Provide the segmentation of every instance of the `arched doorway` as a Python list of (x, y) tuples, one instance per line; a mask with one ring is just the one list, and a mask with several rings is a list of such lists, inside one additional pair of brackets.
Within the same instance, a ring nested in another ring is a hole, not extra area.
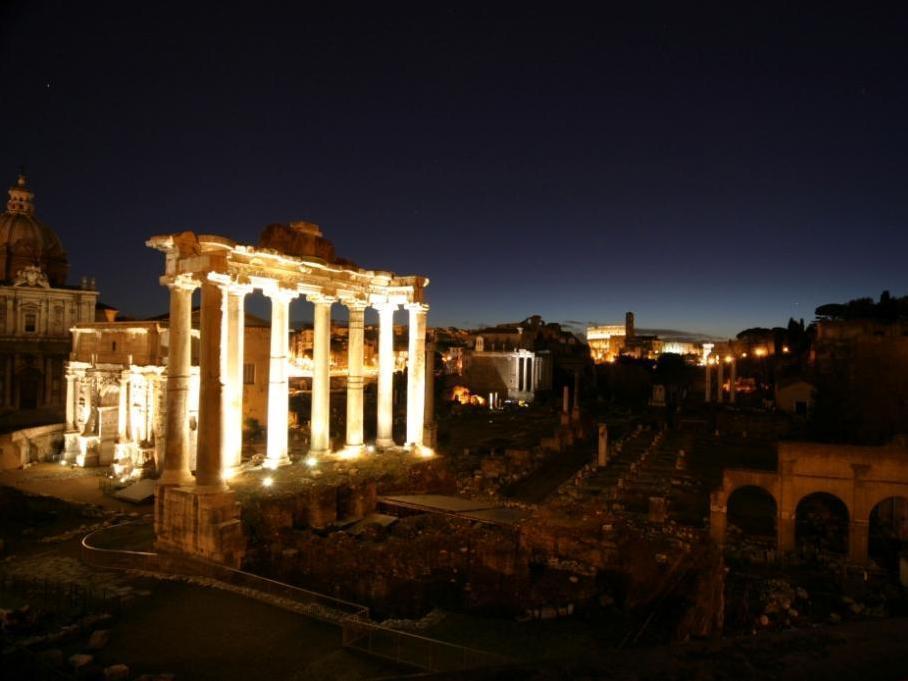
[(831, 494), (823, 492), (816, 492), (801, 499), (796, 510), (796, 546), (801, 554), (814, 555), (824, 553), (847, 554), (848, 550), (849, 522), (849, 513), (847, 507), (842, 500)]
[[(743, 536), (770, 540), (775, 543), (777, 535), (777, 506), (774, 497), (766, 490), (758, 486), (746, 485), (735, 490), (729, 497), (727, 503), (727, 517), (730, 533), (740, 532)], [(737, 529), (732, 530), (731, 526)]]
[(881, 501), (872, 509), (869, 519), (869, 539), (868, 546), (870, 558), (880, 567), (897, 574), (899, 572), (900, 556), (908, 547), (908, 498), (902, 497), (890, 497)]

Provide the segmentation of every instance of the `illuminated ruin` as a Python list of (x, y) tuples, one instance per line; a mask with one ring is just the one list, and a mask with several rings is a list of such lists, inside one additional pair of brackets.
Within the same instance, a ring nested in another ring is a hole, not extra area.
[[(244, 302), (246, 295), (257, 289), (271, 300), (271, 328), (266, 457), (266, 466), (273, 468), (288, 464), (289, 303), (300, 296), (314, 304), (312, 404), (309, 460), (330, 455), (330, 322), (333, 303), (345, 305), (350, 315), (349, 332), (345, 455), (363, 450), (363, 318), (366, 307), (376, 308), (380, 317), (377, 427), (377, 448), (395, 448), (392, 431), (393, 315), (403, 305), (409, 312), (406, 448), (425, 454), (424, 439), (426, 366), (425, 345), (427, 304), (423, 301), (428, 278), (365, 270), (337, 258), (317, 227), (306, 222), (267, 227), (259, 247), (240, 245), (224, 237), (189, 232), (151, 237), (147, 245), (165, 254), (165, 272), (160, 281), (171, 293), (164, 458), (156, 502), (157, 545), (236, 564), (243, 553), (243, 539), (234, 498), (226, 483), (239, 462), (241, 443)], [(199, 376), (198, 447), (194, 482), (189, 470), (191, 360), (191, 300), (194, 289), (201, 289)]]

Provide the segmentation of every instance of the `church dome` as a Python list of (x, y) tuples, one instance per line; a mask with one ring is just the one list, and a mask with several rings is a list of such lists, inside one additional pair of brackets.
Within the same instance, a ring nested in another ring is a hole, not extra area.
[(7, 282), (14, 281), (19, 273), (28, 267), (38, 267), (46, 274), (50, 285), (55, 288), (65, 285), (69, 267), (66, 253), (59, 238), (54, 231), (36, 217), (34, 207), (34, 194), (27, 188), (25, 175), (20, 173), (16, 185), (10, 188), (6, 211), (0, 217), (0, 280)]

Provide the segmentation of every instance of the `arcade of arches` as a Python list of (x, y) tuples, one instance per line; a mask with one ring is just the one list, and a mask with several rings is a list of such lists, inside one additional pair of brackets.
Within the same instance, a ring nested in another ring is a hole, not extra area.
[(791, 442), (779, 444), (777, 471), (765, 471), (742, 469), (725, 470), (721, 487), (712, 493), (710, 501), (710, 530), (712, 538), (719, 544), (725, 544), (729, 499), (740, 489), (757, 487), (771, 497), (775, 504), (777, 545), (781, 554), (795, 551), (799, 508), (822, 495), (828, 495), (841, 504), (840, 516), (847, 519), (847, 555), (851, 562), (861, 564), (867, 563), (871, 514), (894, 499), (908, 498), (908, 449), (901, 442), (884, 447), (870, 447)]

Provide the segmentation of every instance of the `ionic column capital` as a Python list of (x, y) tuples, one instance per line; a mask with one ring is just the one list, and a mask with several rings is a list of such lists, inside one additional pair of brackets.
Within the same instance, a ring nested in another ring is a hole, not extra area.
[(427, 313), (429, 309), (430, 305), (423, 303), (412, 302), (404, 305), (405, 309), (411, 312), (420, 313)]
[(395, 302), (387, 301), (382, 301), (378, 302), (372, 302), (370, 305), (380, 313), (393, 313), (399, 308), (399, 304)]
[(351, 312), (362, 312), (369, 306), (368, 302), (361, 300), (351, 299), (341, 301), (348, 309)]
[(208, 273), (208, 280), (218, 284), (221, 289), (229, 294), (236, 296), (244, 296), (252, 292), (253, 285), (241, 281), (224, 273)]
[(335, 297), (319, 293), (306, 294), (306, 299), (307, 301), (316, 305), (331, 305), (339, 300)]
[(164, 286), (166, 286), (172, 290), (186, 291), (191, 292), (200, 287), (201, 283), (191, 275), (187, 274), (179, 274), (177, 275), (167, 275), (160, 277), (160, 283)]
[(274, 302), (280, 302), (289, 304), (299, 296), (299, 292), (295, 290), (282, 287), (276, 284), (262, 289), (263, 294)]

